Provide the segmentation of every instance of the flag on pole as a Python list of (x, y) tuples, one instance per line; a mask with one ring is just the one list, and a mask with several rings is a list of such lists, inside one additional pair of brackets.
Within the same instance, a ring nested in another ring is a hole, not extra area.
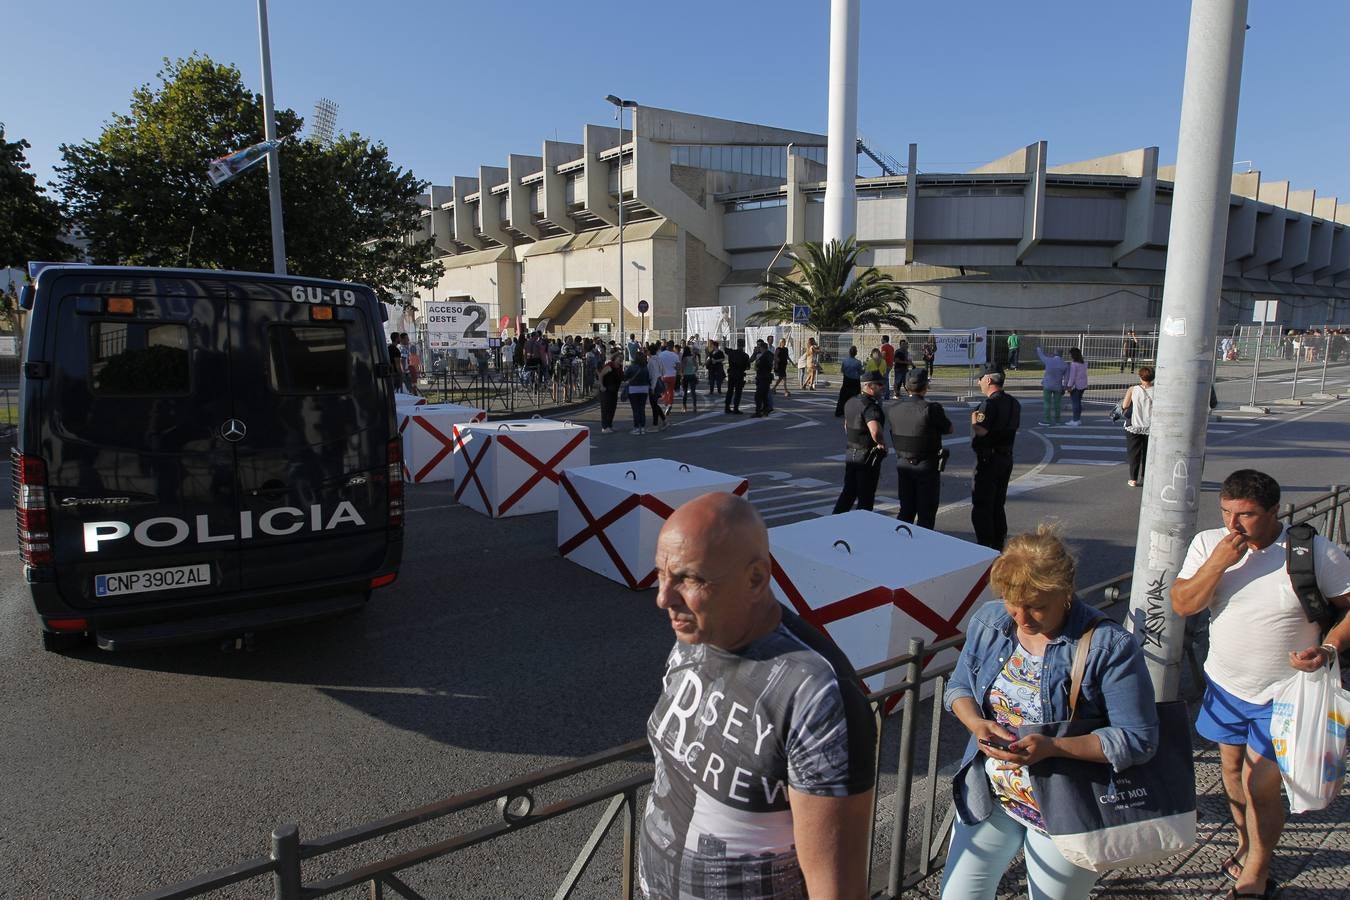
[(231, 180), (264, 160), (269, 153), (281, 146), (282, 140), (272, 140), (258, 143), (214, 160), (208, 166), (207, 175), (214, 185), (218, 186)]

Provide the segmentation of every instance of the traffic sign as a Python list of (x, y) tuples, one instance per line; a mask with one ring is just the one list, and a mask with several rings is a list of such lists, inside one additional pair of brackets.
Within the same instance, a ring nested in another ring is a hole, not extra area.
[(639, 300), (637, 304), (637, 308), (640, 313), (645, 314), (650, 309), (649, 304), (647, 300)]
[(810, 317), (810, 307), (807, 305), (793, 305), (792, 320), (794, 324), (800, 325), (804, 325), (808, 324)]

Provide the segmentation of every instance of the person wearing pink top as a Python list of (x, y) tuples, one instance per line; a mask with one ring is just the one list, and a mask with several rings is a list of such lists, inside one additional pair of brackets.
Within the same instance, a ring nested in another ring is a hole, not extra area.
[(1088, 385), (1088, 377), (1087, 366), (1080, 348), (1075, 347), (1070, 350), (1071, 361), (1067, 378), (1067, 386), (1069, 391), (1071, 403), (1071, 419), (1066, 424), (1070, 426), (1081, 426), (1082, 408), (1082, 397)]

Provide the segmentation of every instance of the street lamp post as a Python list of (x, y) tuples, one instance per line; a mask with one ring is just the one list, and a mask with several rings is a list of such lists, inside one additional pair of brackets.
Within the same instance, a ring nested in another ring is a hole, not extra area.
[[(286, 264), (280, 178), (280, 148), (270, 150), (267, 156), (267, 166), (269, 182), (269, 199), (274, 267), (275, 274), (287, 274)], [(264, 138), (270, 142), (276, 140), (276, 129), (272, 88), (270, 46), (266, 0), (258, 0), (258, 14), (264, 114)]]
[[(618, 226), (619, 314), (618, 321), (621, 345), (625, 348), (625, 359), (627, 343), (625, 336), (624, 309), (624, 282), (626, 273), (624, 267), (624, 228), (625, 220), (623, 190), (623, 162), (624, 128), (623, 110), (628, 109), (635, 109), (639, 106), (636, 101), (623, 99), (611, 94), (606, 96), (605, 100), (615, 106), (619, 120), (618, 195)], [(636, 121), (634, 117), (634, 133), (636, 126)]]

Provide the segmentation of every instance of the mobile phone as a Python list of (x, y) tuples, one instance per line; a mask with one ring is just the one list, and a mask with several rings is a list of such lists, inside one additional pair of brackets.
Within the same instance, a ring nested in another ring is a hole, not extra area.
[(998, 738), (977, 740), (979, 744), (1004, 751), (1009, 751), (1011, 743)]

